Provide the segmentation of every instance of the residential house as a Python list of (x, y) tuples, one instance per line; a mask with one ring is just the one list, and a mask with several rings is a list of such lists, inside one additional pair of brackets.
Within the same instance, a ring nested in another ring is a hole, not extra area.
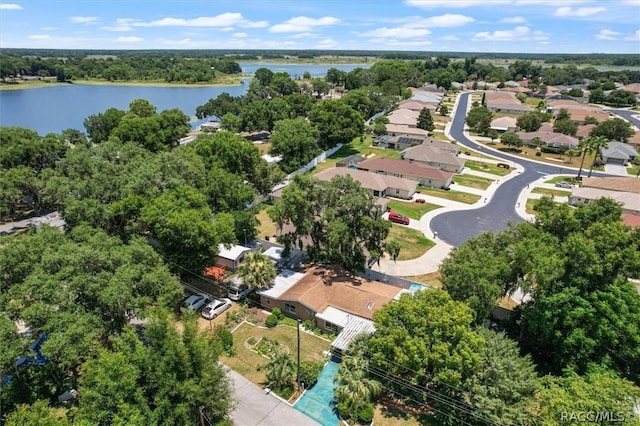
[(515, 132), (519, 129), (517, 125), (517, 119), (510, 117), (506, 116), (504, 117), (500, 117), (493, 120), (491, 122), (490, 128), (495, 130), (499, 133), (511, 132)]
[(390, 124), (395, 125), (400, 125), (412, 127), (416, 128), (419, 116), (419, 111), (407, 109), (403, 109), (398, 109), (391, 112), (387, 115)]
[(218, 244), (218, 256), (216, 260), (216, 266), (223, 268), (230, 271), (236, 271), (239, 265), (243, 260), (246, 254), (252, 250), (248, 247), (237, 245), (233, 245), (228, 247), (223, 244)]
[(364, 158), (366, 157), (359, 155), (355, 154), (344, 158), (336, 163), (337, 168), (338, 167), (349, 167), (354, 165), (366, 159)]
[[(623, 204), (623, 215), (631, 215), (640, 216), (640, 179), (633, 177), (586, 177), (582, 179), (582, 186), (573, 189), (569, 201), (570, 205), (575, 205), (583, 203), (587, 204), (603, 197), (608, 197)], [(638, 219), (633, 218), (628, 221), (634, 221)]]
[(592, 130), (595, 126), (594, 124), (587, 124), (578, 126), (576, 134), (576, 137), (580, 140), (588, 136)]
[(622, 142), (613, 141), (606, 144), (608, 145), (600, 150), (600, 155), (604, 162), (610, 164), (619, 164), (624, 165), (634, 161), (639, 154), (633, 146)]
[(490, 111), (498, 113), (522, 114), (530, 112), (533, 110), (529, 106), (521, 103), (516, 97), (514, 93), (505, 91), (494, 91), (492, 92), (485, 92), (483, 102)]
[[(375, 197), (384, 197), (389, 196), (404, 199), (411, 199), (415, 193), (417, 188), (417, 182), (412, 180), (395, 176), (391, 176), (373, 173), (357, 169), (341, 167), (330, 168), (315, 175), (315, 177), (321, 180), (329, 181), (335, 176), (343, 176), (348, 175), (360, 183), (363, 188), (370, 190)], [(359, 167), (360, 163), (355, 166)]]
[(541, 131), (537, 131), (533, 132), (530, 132), (518, 134), (518, 135), (525, 145), (532, 146), (538, 146), (534, 139), (539, 138), (542, 144), (552, 147), (561, 148), (577, 148), (579, 143), (578, 139), (574, 137), (560, 133)]
[(411, 127), (406, 125), (390, 124), (386, 125), (387, 134), (394, 136), (401, 136), (415, 138), (424, 138), (428, 136), (429, 132), (425, 130), (415, 127)]
[(372, 145), (385, 148), (401, 150), (409, 147), (418, 145), (424, 142), (424, 138), (413, 137), (395, 136), (384, 135), (377, 137), (372, 141)]
[(402, 101), (397, 105), (402, 109), (406, 109), (419, 112), (426, 108), (432, 113), (434, 113), (438, 106), (439, 102), (425, 102), (414, 99), (410, 99)]
[(459, 150), (458, 146), (450, 143), (430, 138), (419, 145), (408, 148), (401, 152), (401, 159), (417, 162), (435, 167), (453, 173), (460, 173), (464, 168), (465, 160), (458, 156)]
[(423, 91), (435, 93), (442, 94), (445, 92), (444, 88), (440, 87), (439, 88), (436, 84), (430, 83), (426, 83), (416, 91)]
[(303, 274), (286, 270), (277, 276), (273, 285), (269, 288), (257, 291), (262, 306), (271, 310), (277, 307), (287, 315), (303, 321), (310, 320), (323, 330), (336, 333), (346, 329), (350, 319), (363, 324), (362, 320), (371, 321), (375, 312), (391, 301), (403, 290), (399, 287), (369, 280), (350, 273), (338, 266), (314, 266)]
[(438, 188), (448, 188), (451, 184), (454, 174), (434, 167), (417, 162), (406, 160), (383, 158), (371, 158), (357, 164), (358, 169), (378, 174), (397, 177), (412, 180), (417, 182), (423, 186)]

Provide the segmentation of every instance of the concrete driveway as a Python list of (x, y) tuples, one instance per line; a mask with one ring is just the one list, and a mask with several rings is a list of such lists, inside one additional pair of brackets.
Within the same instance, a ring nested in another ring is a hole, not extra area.
[(268, 394), (261, 388), (234, 371), (227, 368), (227, 371), (231, 380), (233, 392), (236, 400), (236, 406), (231, 415), (231, 419), (236, 426), (280, 426), (285, 425), (308, 426), (320, 426), (320, 424), (283, 401), (274, 395)]
[(605, 172), (612, 175), (629, 177), (630, 176), (627, 172), (627, 171), (626, 167), (622, 165), (610, 164), (605, 164)]

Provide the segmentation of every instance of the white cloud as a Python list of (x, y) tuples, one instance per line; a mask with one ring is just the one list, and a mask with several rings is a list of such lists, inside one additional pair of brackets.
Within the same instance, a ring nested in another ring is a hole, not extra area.
[(97, 21), (97, 17), (87, 16), (74, 16), (69, 18), (69, 20), (73, 23), (85, 24), (89, 24)]
[(447, 41), (458, 41), (459, 39), (457, 36), (453, 35), (449, 35), (441, 37), (440, 36), (440, 40)]
[(224, 28), (238, 26), (252, 28), (267, 27), (268, 21), (248, 21), (244, 19), (241, 13), (234, 13), (228, 12), (216, 16), (208, 17), (198, 17), (193, 19), (189, 19), (169, 17), (147, 22), (132, 22), (131, 25), (141, 27), (167, 27), (171, 26), (194, 27), (220, 27)]
[(122, 36), (117, 38), (116, 37), (115, 41), (121, 43), (136, 43), (144, 41), (144, 39), (140, 37), (132, 36)]
[(626, 4), (634, 6), (640, 6), (640, 0), (623, 0), (623, 3)]
[(329, 49), (334, 48), (338, 46), (338, 42), (337, 42), (331, 38), (326, 38), (328, 39), (323, 39), (318, 41), (316, 45), (317, 50), (318, 49)]
[(556, 6), (575, 5), (589, 3), (593, 0), (516, 0), (516, 5), (539, 5)]
[(307, 38), (316, 38), (318, 37), (317, 34), (316, 34), (308, 32), (304, 33), (300, 33), (296, 34), (290, 36), (290, 38), (296, 39)]
[(617, 40), (621, 34), (620, 32), (615, 31), (607, 29), (604, 29), (599, 31), (599, 32), (595, 37), (600, 40)]
[(518, 26), (511, 30), (497, 30), (493, 32), (482, 32), (476, 33), (473, 37), (473, 41), (509, 41), (526, 40), (530, 39), (531, 35), (530, 29), (525, 26)]
[(526, 18), (525, 18), (521, 16), (516, 16), (514, 17), (506, 17), (500, 20), (501, 23), (516, 24), (527, 23)]
[(50, 35), (46, 34), (37, 34), (33, 35), (29, 35), (28, 38), (32, 40), (45, 40), (50, 38)]
[(192, 42), (190, 38), (186, 38), (179, 40), (175, 40), (159, 39), (158, 42), (164, 45), (171, 46), (189, 46), (193, 43)]
[(248, 36), (247, 33), (242, 32), (238, 32), (231, 35), (235, 38), (244, 38)]
[(606, 11), (606, 8), (602, 7), (582, 7), (574, 9), (570, 7), (560, 7), (555, 11), (554, 15), (562, 17), (583, 17), (590, 16)]
[(434, 8), (438, 7), (457, 8), (464, 8), (474, 6), (487, 6), (503, 4), (507, 4), (511, 2), (511, 0), (405, 0), (405, 5), (422, 8)]
[(4, 4), (0, 4), (0, 9), (3, 10), (21, 10), (22, 8), (23, 7), (18, 4), (12, 3), (8, 3)]
[(335, 25), (341, 23), (338, 18), (328, 16), (320, 18), (311, 18), (303, 16), (297, 16), (299, 17), (294, 17), (282, 23), (272, 26), (268, 31), (277, 33), (288, 32), (307, 32), (311, 31), (316, 27), (323, 27)]
[(375, 30), (369, 31), (361, 34), (361, 36), (368, 37), (378, 38), (401, 39), (408, 39), (422, 37), (429, 35), (431, 31), (425, 28), (415, 28), (399, 27), (391, 28), (383, 27)]
[(636, 30), (633, 34), (624, 38), (627, 41), (640, 41), (640, 30)]
[(424, 19), (424, 27), (455, 27), (464, 25), (475, 21), (475, 19), (471, 17), (463, 15), (457, 14), (445, 14), (440, 16), (435, 16)]

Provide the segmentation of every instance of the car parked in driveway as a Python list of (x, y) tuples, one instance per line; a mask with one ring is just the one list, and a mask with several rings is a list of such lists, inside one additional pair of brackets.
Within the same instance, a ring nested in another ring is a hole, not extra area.
[(207, 296), (200, 294), (195, 294), (188, 297), (182, 304), (179, 311), (184, 312), (190, 310), (199, 311), (203, 306), (209, 302), (209, 298)]
[(555, 185), (556, 187), (568, 189), (573, 189), (574, 186), (569, 182), (565, 181), (559, 181), (555, 183)]
[(232, 301), (226, 297), (222, 299), (215, 299), (208, 303), (204, 308), (201, 313), (202, 317), (208, 320), (214, 319), (232, 306)]
[(389, 221), (396, 223), (407, 225), (409, 225), (410, 221), (411, 220), (407, 217), (396, 212), (392, 211), (389, 214)]

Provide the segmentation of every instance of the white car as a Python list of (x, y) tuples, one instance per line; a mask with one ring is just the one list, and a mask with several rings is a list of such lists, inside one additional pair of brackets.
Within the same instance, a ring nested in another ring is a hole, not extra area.
[(228, 309), (232, 306), (232, 301), (226, 297), (222, 299), (215, 299), (207, 304), (203, 310), (201, 314), (204, 319), (210, 320), (215, 318), (222, 313)]
[(180, 308), (180, 312), (184, 312), (188, 310), (194, 310), (196, 311), (201, 309), (209, 300), (207, 296), (198, 294), (196, 294), (188, 297), (182, 304)]

